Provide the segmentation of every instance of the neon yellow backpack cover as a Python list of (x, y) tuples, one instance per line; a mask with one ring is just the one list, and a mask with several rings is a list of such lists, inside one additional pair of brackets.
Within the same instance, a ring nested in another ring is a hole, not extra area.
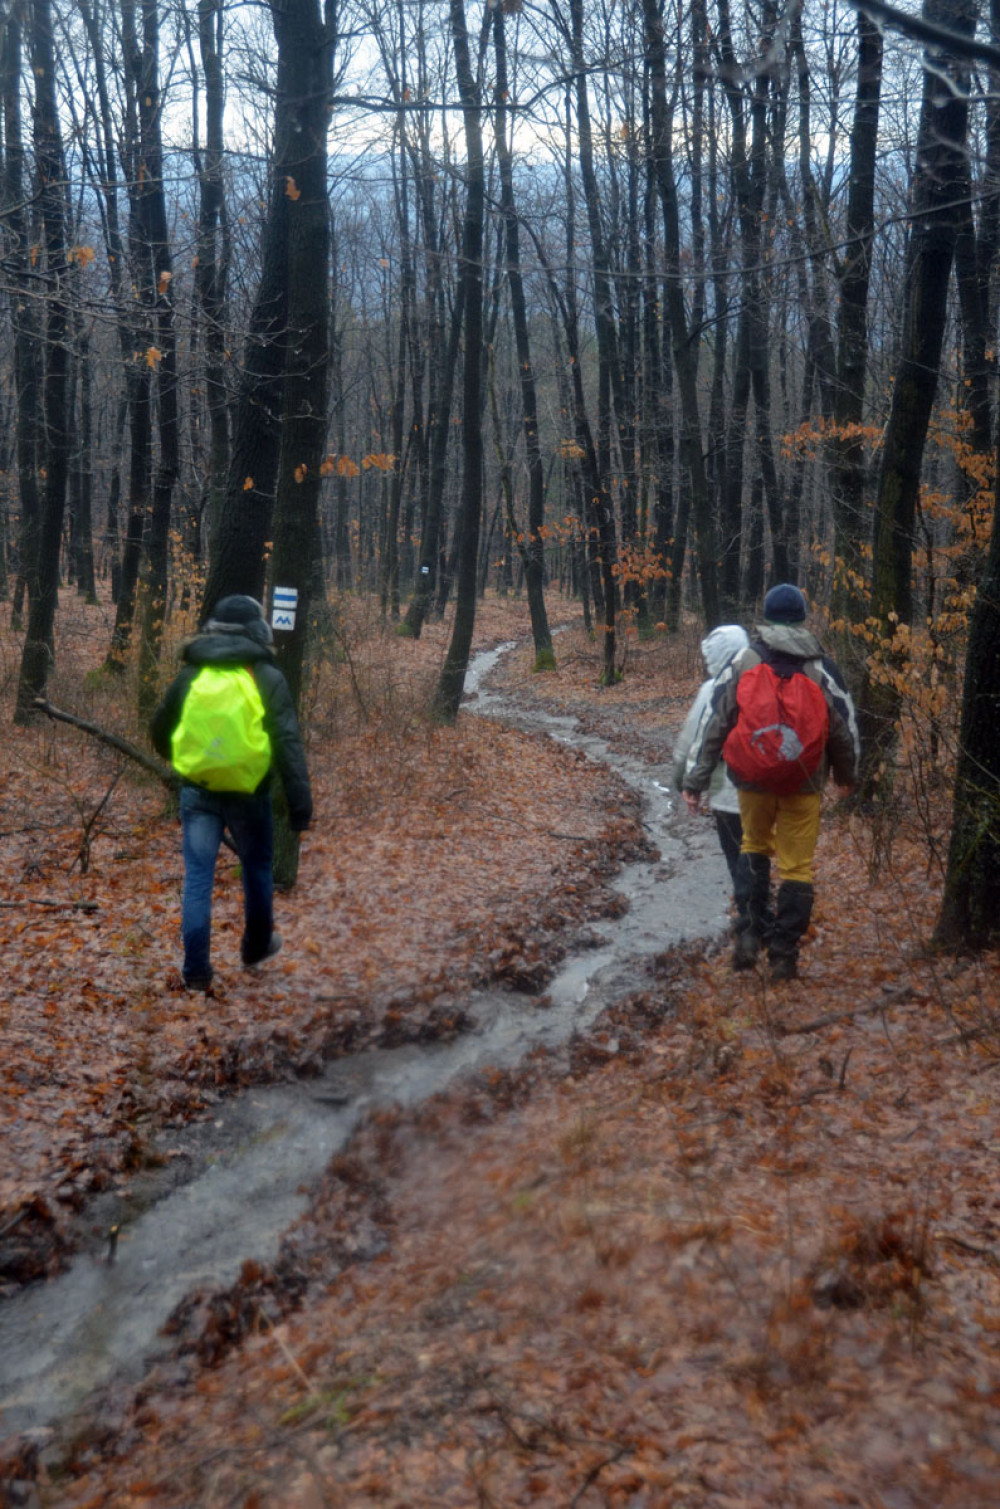
[(253, 675), (247, 668), (203, 666), (192, 681), (183, 704), (180, 720), (171, 737), (172, 766), (179, 775), (211, 791), (250, 793), (257, 789), (271, 765), (271, 744), (264, 727), (264, 706)]

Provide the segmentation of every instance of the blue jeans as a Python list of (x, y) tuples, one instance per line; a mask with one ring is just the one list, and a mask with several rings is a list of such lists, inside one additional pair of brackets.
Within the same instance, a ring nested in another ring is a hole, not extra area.
[(244, 931), (240, 953), (245, 964), (255, 963), (266, 955), (273, 926), (273, 817), (270, 793), (247, 795), (209, 792), (186, 784), (181, 790), (180, 801), (185, 872), (182, 908), (185, 983), (207, 983), (213, 977), (210, 959), (211, 911), (216, 860), (224, 832), (227, 828), (241, 863), (244, 900)]

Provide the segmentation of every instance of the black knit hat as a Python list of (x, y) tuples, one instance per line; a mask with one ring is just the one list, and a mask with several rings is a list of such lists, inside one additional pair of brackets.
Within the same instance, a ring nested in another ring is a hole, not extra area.
[(218, 602), (211, 616), (204, 626), (204, 632), (211, 634), (242, 635), (269, 651), (273, 643), (273, 635), (260, 603), (248, 595), (234, 594), (225, 597)]
[(211, 619), (220, 624), (249, 625), (264, 618), (262, 604), (248, 595), (234, 594), (225, 597), (218, 602), (211, 615)]
[(764, 619), (772, 624), (793, 624), (805, 622), (807, 614), (806, 599), (800, 589), (791, 584), (778, 584), (767, 593), (764, 604)]

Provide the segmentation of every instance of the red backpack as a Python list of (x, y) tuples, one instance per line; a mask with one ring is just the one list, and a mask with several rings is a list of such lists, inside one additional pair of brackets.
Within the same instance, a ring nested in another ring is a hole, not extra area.
[(737, 684), (738, 720), (723, 743), (723, 759), (738, 781), (782, 796), (796, 792), (817, 771), (827, 742), (829, 718), (827, 705), (819, 685), (803, 672), (797, 671), (787, 677), (779, 677), (770, 665), (762, 662), (743, 672)]

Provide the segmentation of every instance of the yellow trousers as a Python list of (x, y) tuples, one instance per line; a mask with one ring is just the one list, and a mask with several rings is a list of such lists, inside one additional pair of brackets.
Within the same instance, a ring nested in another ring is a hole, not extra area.
[(812, 882), (812, 863), (819, 832), (821, 797), (819, 792), (807, 792), (784, 796), (753, 791), (739, 790), (739, 801), (743, 834), (741, 853), (772, 855), (776, 859), (779, 881)]

